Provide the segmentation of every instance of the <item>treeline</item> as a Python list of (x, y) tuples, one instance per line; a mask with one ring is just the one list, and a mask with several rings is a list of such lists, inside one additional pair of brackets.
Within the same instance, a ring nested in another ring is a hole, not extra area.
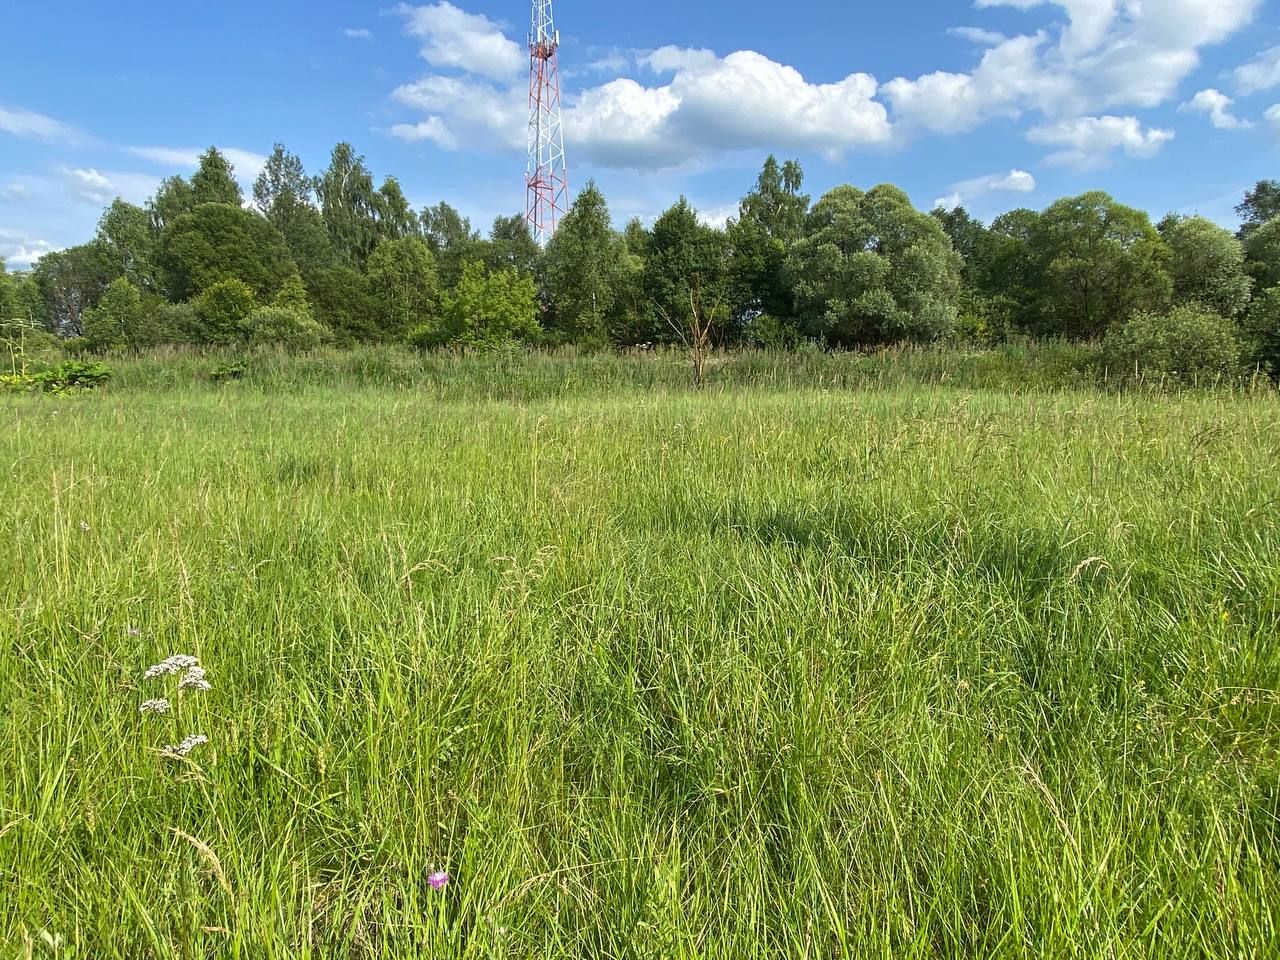
[(1159, 223), (1099, 191), (1061, 200), (1042, 211), (1014, 210), (985, 225), (960, 208), (921, 213), (897, 187), (837, 187), (812, 204), (799, 163), (768, 161), (725, 230), (708, 227), (683, 197), (648, 228), (637, 219), (615, 231), (604, 196), (591, 184), (581, 192), (546, 250), (538, 248), (522, 216), (498, 217), (485, 237), (446, 202), (414, 212), (394, 177), (379, 185), (351, 145), (339, 144), (322, 174), (310, 177), (299, 159), (277, 144), (247, 204), (226, 157), (210, 148), (191, 179), (170, 178), (143, 208), (117, 200), (105, 211), (92, 242), (45, 256), (29, 274), (0, 275), (0, 317), (19, 317), (98, 352), (173, 343), (310, 347), (323, 343), (408, 342), (423, 347), (511, 342), (596, 347), (685, 342), (690, 330), (709, 331), (716, 346), (790, 347), (809, 340), (840, 349), (947, 339), (995, 342), (1018, 336), (1106, 341), (1118, 364), (1170, 350), (1174, 367), (1205, 361), (1205, 370), (1252, 362), (1280, 365), (1280, 183), (1263, 181), (1243, 199), (1238, 236), (1201, 217), (1168, 216)]

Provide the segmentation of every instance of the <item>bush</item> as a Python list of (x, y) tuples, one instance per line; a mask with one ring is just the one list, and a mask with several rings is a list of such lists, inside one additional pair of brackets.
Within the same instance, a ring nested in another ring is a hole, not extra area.
[(194, 308), (199, 321), (198, 343), (217, 345), (238, 345), (247, 341), (251, 332), (249, 322), (256, 305), (253, 292), (247, 285), (237, 279), (229, 279), (212, 285), (194, 301)]
[(1272, 287), (1255, 298), (1247, 315), (1246, 330), (1248, 336), (1251, 361), (1264, 367), (1274, 376), (1280, 377), (1280, 287)]
[(164, 338), (161, 342), (180, 344), (197, 344), (202, 343), (201, 322), (193, 304), (189, 303), (172, 304), (166, 302), (155, 305), (152, 315), (152, 321)]
[(83, 335), (91, 352), (102, 353), (112, 349), (134, 345), (131, 341), (138, 328), (142, 325), (143, 307), (140, 291), (127, 279), (122, 277), (112, 282), (98, 304), (85, 312), (83, 322)]
[(1127, 379), (1165, 379), (1183, 384), (1205, 383), (1240, 375), (1244, 353), (1243, 343), (1235, 323), (1197, 305), (1187, 305), (1174, 308), (1166, 313), (1139, 312), (1109, 333), (1104, 344), (1104, 363), (1109, 375)]
[(29, 372), (0, 376), (0, 387), (20, 392), (40, 391), (54, 393), (64, 393), (79, 390), (89, 390), (101, 385), (111, 378), (113, 372), (103, 363), (88, 363), (76, 360), (68, 360), (46, 370), (38, 372)]
[(316, 349), (329, 339), (329, 331), (309, 314), (294, 308), (282, 306), (270, 306), (257, 309), (251, 315), (249, 322), (251, 346), (260, 347), (279, 346), (291, 352), (304, 352)]

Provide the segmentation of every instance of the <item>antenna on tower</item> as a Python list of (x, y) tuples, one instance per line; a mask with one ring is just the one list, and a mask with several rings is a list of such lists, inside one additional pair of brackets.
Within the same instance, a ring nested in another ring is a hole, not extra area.
[(530, 113), (526, 177), (527, 197), (527, 218), (534, 238), (542, 246), (549, 240), (567, 209), (568, 183), (562, 129), (558, 64), (559, 33), (554, 26), (552, 0), (532, 0), (532, 28), (529, 38), (531, 63), (530, 76)]

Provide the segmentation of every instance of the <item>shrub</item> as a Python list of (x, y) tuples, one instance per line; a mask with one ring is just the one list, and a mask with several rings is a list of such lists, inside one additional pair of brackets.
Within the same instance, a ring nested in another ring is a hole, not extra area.
[(249, 319), (250, 343), (256, 347), (277, 346), (292, 352), (304, 352), (316, 349), (329, 338), (329, 331), (308, 312), (286, 306), (270, 306), (256, 309)]
[(247, 285), (237, 279), (229, 279), (212, 285), (194, 301), (194, 308), (199, 321), (198, 342), (207, 344), (224, 346), (242, 344), (248, 339), (250, 332), (249, 320), (256, 306), (253, 292)]
[(1246, 325), (1251, 361), (1264, 366), (1274, 376), (1280, 376), (1280, 287), (1272, 287), (1256, 297), (1247, 316)]
[(68, 360), (48, 369), (38, 372), (27, 372), (0, 376), (0, 387), (20, 392), (35, 391), (63, 393), (79, 390), (89, 390), (101, 385), (111, 378), (113, 372), (103, 363), (88, 363), (76, 360)]
[(1200, 306), (1187, 305), (1176, 307), (1165, 313), (1139, 312), (1109, 333), (1104, 344), (1104, 361), (1109, 374), (1125, 379), (1159, 378), (1187, 384), (1208, 382), (1240, 374), (1243, 357), (1243, 345), (1237, 325)]
[(172, 304), (165, 302), (154, 305), (152, 321), (165, 338), (161, 342), (181, 344), (197, 344), (203, 342), (201, 331), (201, 321), (193, 304), (189, 303)]
[(121, 277), (110, 284), (97, 306), (85, 312), (83, 322), (83, 334), (90, 351), (97, 353), (132, 345), (130, 341), (141, 325), (144, 311), (140, 292), (128, 279)]

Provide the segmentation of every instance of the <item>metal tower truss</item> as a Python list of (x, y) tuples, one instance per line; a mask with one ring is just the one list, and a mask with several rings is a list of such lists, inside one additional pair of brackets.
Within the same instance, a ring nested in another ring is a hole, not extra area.
[(532, 28), (529, 37), (530, 59), (530, 113), (526, 177), (527, 197), (527, 216), (533, 236), (541, 246), (548, 242), (568, 207), (567, 168), (563, 141), (558, 63), (559, 33), (554, 27), (552, 0), (533, 0)]

